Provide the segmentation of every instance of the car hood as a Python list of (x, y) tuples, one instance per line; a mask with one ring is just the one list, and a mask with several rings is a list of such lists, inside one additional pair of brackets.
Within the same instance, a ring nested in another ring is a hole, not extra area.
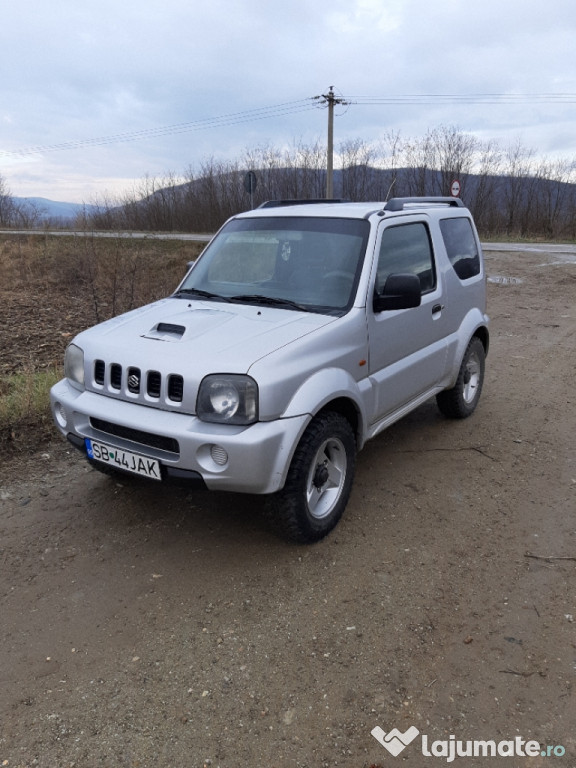
[(103, 359), (144, 369), (176, 369), (186, 376), (193, 372), (195, 378), (216, 372), (246, 373), (255, 362), (284, 346), (334, 321), (334, 317), (319, 314), (251, 305), (226, 304), (204, 301), (189, 301), (173, 298), (169, 298), (106, 321), (80, 334), (74, 341), (84, 349), (87, 360)]

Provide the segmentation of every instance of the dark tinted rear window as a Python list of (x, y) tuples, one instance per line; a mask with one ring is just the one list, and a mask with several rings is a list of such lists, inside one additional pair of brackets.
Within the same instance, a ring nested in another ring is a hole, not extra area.
[(477, 243), (472, 228), (470, 220), (464, 217), (457, 217), (440, 220), (440, 226), (449, 259), (458, 277), (463, 280), (476, 276), (480, 271), (480, 261)]

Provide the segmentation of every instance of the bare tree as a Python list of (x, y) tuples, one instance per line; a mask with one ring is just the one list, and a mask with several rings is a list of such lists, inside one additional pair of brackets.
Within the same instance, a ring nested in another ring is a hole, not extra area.
[(339, 153), (341, 158), (342, 168), (342, 197), (356, 201), (370, 200), (373, 196), (371, 193), (374, 186), (376, 152), (374, 147), (359, 139), (346, 141), (341, 145)]
[(505, 225), (507, 234), (517, 233), (521, 231), (521, 222), (526, 220), (526, 210), (528, 205), (527, 182), (530, 178), (532, 169), (532, 159), (534, 152), (521, 144), (520, 140), (517, 140), (505, 150), (505, 162), (504, 171), (506, 180), (503, 191), (503, 198), (506, 221)]
[(434, 166), (440, 173), (435, 177), (436, 187), (436, 192), (441, 195), (449, 195), (452, 181), (458, 179), (461, 185), (461, 194), (465, 196), (467, 179), (473, 167), (475, 153), (478, 147), (478, 142), (476, 138), (453, 126), (436, 128), (430, 135), (431, 142), (433, 147)]
[(468, 186), (468, 204), (473, 214), (478, 227), (491, 231), (497, 231), (501, 225), (497, 196), (501, 183), (502, 151), (498, 143), (493, 140), (479, 144), (476, 153), (474, 184)]
[(406, 169), (407, 194), (413, 196), (424, 196), (431, 193), (431, 180), (434, 174), (435, 164), (435, 140), (430, 132), (421, 139), (409, 140), (404, 144), (404, 154)]
[(402, 159), (404, 148), (404, 141), (401, 139), (399, 131), (390, 131), (385, 136), (381, 144), (381, 163), (385, 171), (380, 177), (375, 199), (382, 200), (387, 200), (391, 197), (404, 196), (403, 183), (399, 176), (398, 172)]
[(12, 226), (14, 222), (15, 204), (4, 178), (0, 174), (0, 226), (7, 227)]
[(551, 161), (543, 159), (537, 169), (536, 174), (539, 183), (538, 208), (534, 223), (534, 229), (552, 238), (558, 237), (565, 230), (569, 230), (572, 217), (571, 212), (574, 206), (574, 181), (576, 170), (576, 161), (563, 159)]

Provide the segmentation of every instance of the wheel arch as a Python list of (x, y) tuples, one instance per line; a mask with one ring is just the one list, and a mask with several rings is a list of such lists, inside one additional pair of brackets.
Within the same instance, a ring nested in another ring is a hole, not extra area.
[(352, 399), (345, 397), (340, 397), (329, 401), (314, 415), (316, 416), (329, 411), (338, 413), (346, 419), (350, 423), (356, 438), (357, 446), (361, 438), (362, 433), (361, 426), (361, 415), (355, 403)]
[(342, 369), (326, 369), (317, 372), (303, 383), (294, 395), (284, 413), (283, 418), (306, 414), (310, 417), (308, 423), (322, 412), (333, 411), (340, 414), (348, 420), (355, 434), (358, 448), (362, 447), (365, 440), (365, 434), (367, 421), (365, 400), (370, 390), (367, 380), (359, 382), (355, 381), (349, 373)]
[(450, 352), (446, 370), (447, 378), (444, 384), (446, 389), (452, 388), (456, 382), (462, 361), (471, 341), (475, 338), (479, 339), (484, 348), (485, 357), (487, 356), (489, 345), (489, 317), (475, 308), (466, 315), (458, 330), (456, 337), (457, 340)]
[(490, 341), (488, 328), (485, 326), (479, 326), (476, 330), (473, 336), (478, 337), (482, 343), (484, 348), (485, 354), (487, 357), (489, 349)]

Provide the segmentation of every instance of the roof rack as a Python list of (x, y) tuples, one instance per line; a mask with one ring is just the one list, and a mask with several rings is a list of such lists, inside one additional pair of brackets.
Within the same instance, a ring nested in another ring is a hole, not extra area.
[(332, 203), (345, 203), (351, 201), (344, 199), (327, 199), (320, 198), (316, 199), (297, 199), (275, 200), (270, 200), (262, 203), (258, 208), (267, 208), (289, 206), (298, 205)]
[(436, 196), (438, 197), (414, 197), (392, 198), (384, 205), (384, 210), (393, 212), (405, 210), (405, 206), (422, 206), (436, 204), (448, 205), (452, 207), (466, 207), (460, 198)]

